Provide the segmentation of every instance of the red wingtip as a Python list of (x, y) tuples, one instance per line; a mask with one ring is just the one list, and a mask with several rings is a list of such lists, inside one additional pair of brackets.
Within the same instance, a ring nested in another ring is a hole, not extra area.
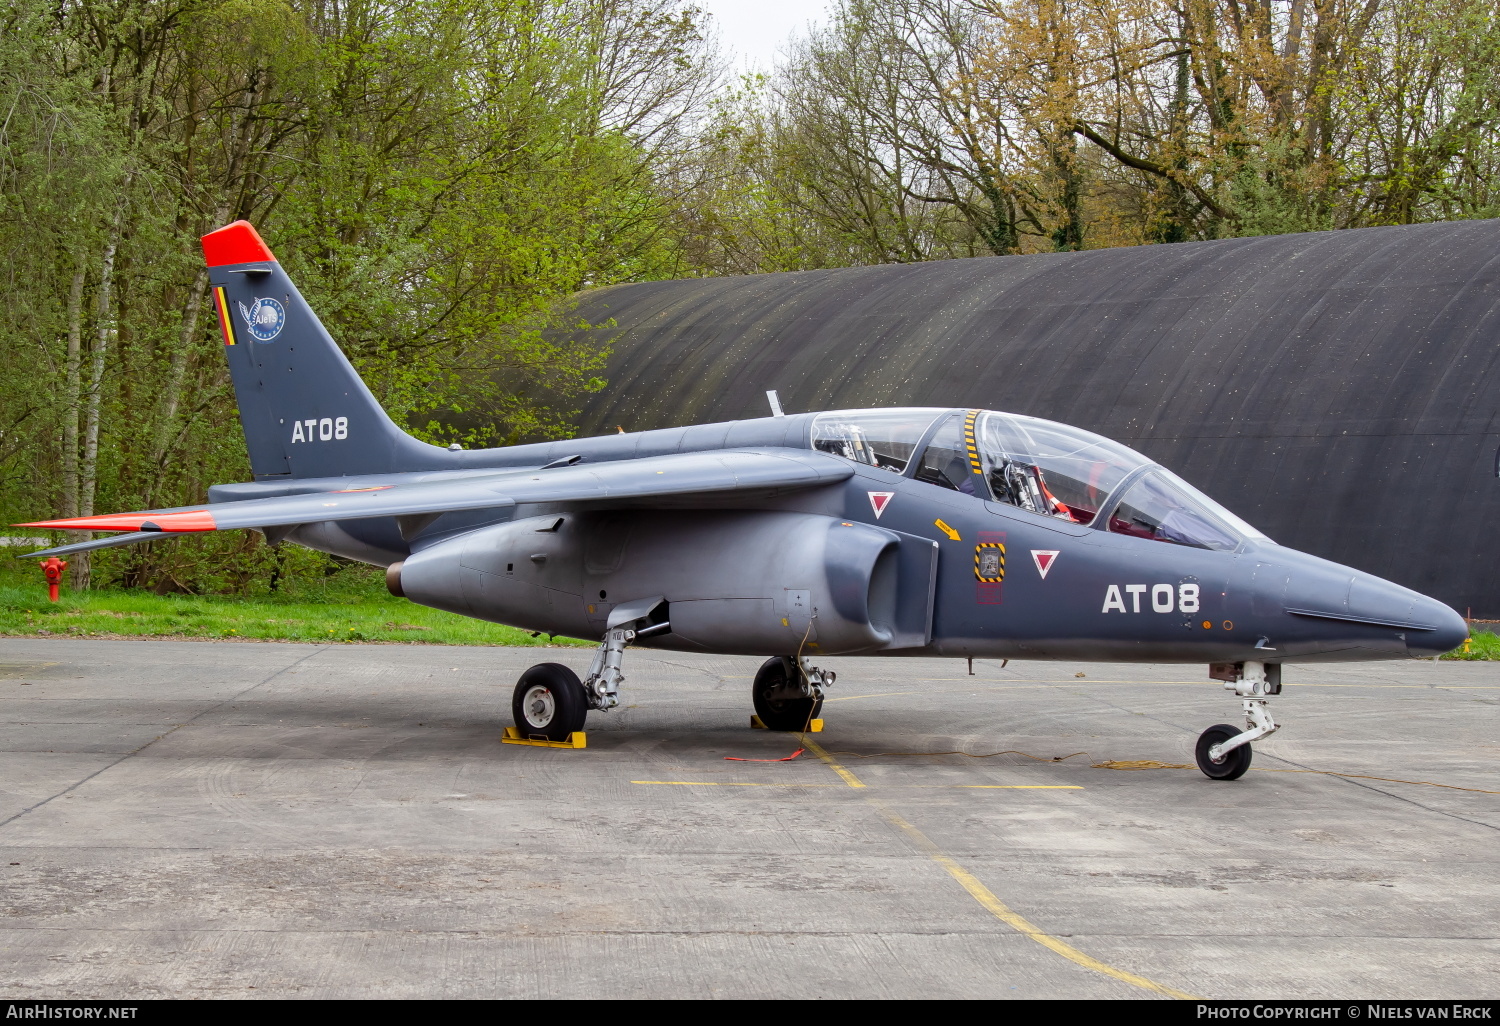
[(119, 531), (158, 530), (168, 533), (197, 532), (217, 530), (217, 525), (211, 513), (204, 511), (149, 515), (138, 513), (91, 516), (12, 525), (59, 530), (96, 530)]
[(275, 262), (275, 258), (249, 221), (239, 220), (206, 235), (201, 239), (206, 261), (209, 267), (258, 262)]

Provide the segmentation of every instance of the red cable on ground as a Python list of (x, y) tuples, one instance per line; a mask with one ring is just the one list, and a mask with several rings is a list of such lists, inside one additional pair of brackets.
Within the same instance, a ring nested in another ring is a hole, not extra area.
[(755, 759), (736, 757), (724, 757), (726, 761), (767, 762), (784, 762), (796, 759), (806, 750), (800, 747), (797, 751), (786, 757), (778, 759)]

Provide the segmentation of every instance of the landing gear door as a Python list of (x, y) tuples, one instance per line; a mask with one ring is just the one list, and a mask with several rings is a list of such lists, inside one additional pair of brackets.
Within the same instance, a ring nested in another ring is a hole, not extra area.
[(923, 647), (931, 643), (938, 560), (938, 544), (932, 540), (900, 532), (890, 532), (899, 535), (897, 581), (892, 638), (886, 649)]

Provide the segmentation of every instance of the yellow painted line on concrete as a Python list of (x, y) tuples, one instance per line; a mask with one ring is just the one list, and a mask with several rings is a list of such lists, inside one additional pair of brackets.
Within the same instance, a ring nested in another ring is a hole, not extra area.
[(801, 735), (804, 746), (824, 763), (834, 770), (849, 786), (860, 788), (865, 786), (856, 776), (843, 767), (824, 749), (805, 735)]
[(666, 781), (644, 780), (632, 780), (631, 784), (642, 785), (685, 786), (747, 786), (752, 787), (763, 785), (756, 783), (716, 782), (688, 781)]
[(862, 699), (884, 697), (913, 695), (923, 693), (912, 691), (898, 692), (840, 696), (835, 698), (825, 698), (824, 703)]
[[(976, 877), (941, 850), (919, 829), (875, 799), (866, 798), (883, 817), (905, 835), (928, 857), (947, 871), (977, 902), (998, 919), (1026, 937), (1083, 967), (1136, 987), (1176, 999), (1194, 1000), (1190, 995), (1104, 963), (1041, 930), (1001, 901)], [(854, 774), (843, 767), (817, 743), (803, 735), (804, 745), (834, 771), (851, 787), (866, 787)]]
[[(679, 786), (719, 786), (742, 787), (798, 788), (817, 788), (838, 787), (833, 784), (760, 782), (727, 782), (633, 780), (629, 782), (636, 785)], [(1034, 790), (1084, 790), (1084, 786), (1076, 785), (962, 785), (942, 784), (938, 785), (890, 785), (895, 789), (1011, 789)], [(865, 787), (862, 783), (849, 786)]]
[(1039, 790), (1081, 790), (1085, 788), (1080, 785), (929, 785), (935, 787), (952, 787), (976, 789), (1016, 789)]
[(976, 901), (998, 919), (1026, 937), (1083, 967), (1136, 987), (1176, 999), (1193, 1000), (1193, 996), (1107, 964), (1044, 932), (1003, 903), (977, 878), (940, 850), (921, 831), (894, 812), (872, 801), (887, 819), (900, 830), (933, 861), (944, 868)]
[(631, 780), (631, 784), (644, 785), (683, 786), (717, 786), (750, 787), (833, 787), (838, 785), (826, 784), (761, 782), (733, 782), (719, 781), (713, 782), (691, 781), (673, 781)]
[(800, 736), (805, 747), (816, 755), (824, 764), (828, 766), (851, 788), (865, 788), (865, 784), (858, 779), (855, 775), (840, 764), (822, 747), (804, 734)]

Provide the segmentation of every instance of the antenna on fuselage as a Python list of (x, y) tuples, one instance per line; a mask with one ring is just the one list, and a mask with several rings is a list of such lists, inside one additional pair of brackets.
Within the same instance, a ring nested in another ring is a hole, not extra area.
[(766, 395), (771, 411), (773, 417), (778, 418), (785, 417), (785, 414), (780, 403), (778, 395), (776, 390), (767, 390)]

